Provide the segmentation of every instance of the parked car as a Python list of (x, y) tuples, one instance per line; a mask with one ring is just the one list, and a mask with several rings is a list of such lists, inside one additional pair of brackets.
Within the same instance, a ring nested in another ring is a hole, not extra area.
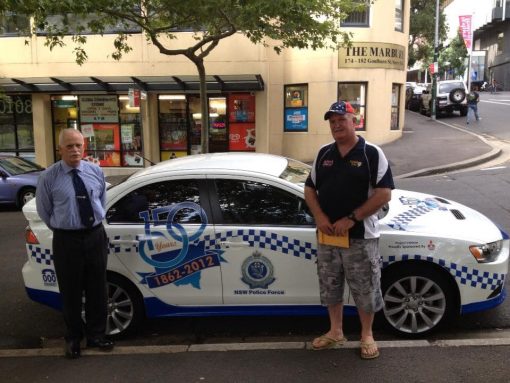
[(13, 156), (0, 156), (0, 203), (5, 204), (14, 204), (19, 207), (21, 207), (30, 200), (35, 197), (35, 193), (38, 177), (40, 173), (44, 168), (24, 158)]
[[(443, 113), (450, 115), (455, 111), (459, 112), (461, 116), (466, 116), (468, 111), (466, 96), (468, 92), (464, 82), (460, 80), (446, 80), (437, 82), (436, 103), (436, 115)], [(429, 84), (423, 92), (421, 96), (420, 113), (430, 115), (432, 106), (432, 84)]]
[[(107, 212), (104, 223), (109, 239), (110, 253), (108, 263), (109, 303), (108, 334), (124, 334), (139, 325), (144, 317), (239, 315), (326, 315), (326, 309), (320, 305), (316, 265), (316, 226), (304, 200), (304, 182), (310, 171), (309, 165), (280, 156), (256, 153), (215, 153), (173, 159), (139, 171), (107, 191)], [(508, 271), (509, 239), (491, 220), (474, 210), (453, 201), (431, 195), (403, 190), (394, 190), (386, 215), (381, 221), (382, 286), (385, 306), (382, 315), (389, 326), (399, 334), (414, 336), (424, 335), (458, 315), (491, 308), (501, 303), (505, 297), (504, 285)], [(38, 217), (34, 200), (23, 207), (23, 212), (29, 223), (26, 234), (28, 258), (22, 271), (27, 293), (32, 300), (60, 309), (59, 292), (52, 259), (52, 233)], [(347, 288), (345, 294), (345, 309), (347, 316), (357, 311)]]
[(415, 82), (406, 82), (406, 101), (405, 108), (414, 111), (419, 111), (420, 109), (421, 97), (422, 93), (425, 88), (426, 87)]

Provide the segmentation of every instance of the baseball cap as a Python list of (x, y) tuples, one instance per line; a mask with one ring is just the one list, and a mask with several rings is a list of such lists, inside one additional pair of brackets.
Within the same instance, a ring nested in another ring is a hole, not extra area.
[(354, 113), (354, 110), (349, 102), (339, 101), (341, 102), (336, 102), (331, 105), (329, 109), (325, 114), (324, 116), (324, 120), (328, 120), (331, 114), (335, 113), (341, 115), (343, 115), (347, 113)]

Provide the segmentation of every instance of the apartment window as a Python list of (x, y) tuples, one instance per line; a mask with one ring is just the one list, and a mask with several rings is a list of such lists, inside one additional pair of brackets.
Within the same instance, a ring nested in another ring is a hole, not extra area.
[(338, 101), (345, 101), (349, 102), (352, 106), (354, 110), (356, 119), (355, 125), (355, 129), (361, 131), (366, 129), (366, 103), (367, 83), (363, 82), (355, 83), (342, 82), (338, 84)]
[(398, 84), (392, 84), (391, 101), (391, 124), (390, 129), (393, 130), (398, 130), (399, 128), (399, 124), (400, 102), (400, 97), (402, 85)]
[(284, 117), (284, 132), (304, 132), (308, 131), (308, 84), (298, 84), (296, 85), (286, 85), (284, 89), (285, 106)]
[(401, 32), (403, 32), (403, 26), (404, 22), (403, 15), (404, 10), (403, 8), (404, 0), (395, 0), (395, 30)]
[(364, 10), (358, 11), (354, 11), (350, 12), (347, 18), (342, 21), (342, 27), (368, 27), (370, 20), (369, 15), (370, 17), (370, 3), (365, 0), (358, 0), (353, 3), (365, 4)]

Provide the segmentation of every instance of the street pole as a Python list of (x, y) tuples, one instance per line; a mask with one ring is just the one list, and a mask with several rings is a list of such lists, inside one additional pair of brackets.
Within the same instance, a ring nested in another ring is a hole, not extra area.
[(436, 104), (437, 82), (437, 78), (439, 69), (437, 64), (438, 60), (438, 49), (439, 44), (438, 40), (439, 28), (439, 0), (436, 0), (436, 5), (435, 28), (434, 51), (434, 56), (433, 60), (434, 64), (434, 71), (432, 79), (432, 94), (431, 103), (432, 101), (431, 110), (431, 117), (434, 121), (436, 118)]

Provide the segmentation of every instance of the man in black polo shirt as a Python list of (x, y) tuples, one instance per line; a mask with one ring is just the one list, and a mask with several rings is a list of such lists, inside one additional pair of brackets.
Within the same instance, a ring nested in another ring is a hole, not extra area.
[(332, 104), (324, 117), (329, 123), (334, 142), (320, 148), (305, 186), (305, 199), (315, 219), (318, 231), (331, 236), (349, 236), (348, 247), (340, 247), (319, 242), (317, 253), (321, 303), (328, 307), (330, 322), (330, 331), (313, 340), (312, 347), (317, 350), (331, 348), (346, 342), (342, 328), (344, 279), (346, 279), (356, 304), (361, 322), (361, 358), (372, 359), (380, 355), (372, 333), (372, 326), (375, 313), (383, 307), (383, 301), (380, 284), (380, 264), (381, 260), (378, 247), (379, 234), (377, 213), (391, 198), (391, 191), (394, 187), (391, 171), (387, 160), (380, 148), (367, 142), (355, 133), (353, 109), (349, 103), (343, 101)]

